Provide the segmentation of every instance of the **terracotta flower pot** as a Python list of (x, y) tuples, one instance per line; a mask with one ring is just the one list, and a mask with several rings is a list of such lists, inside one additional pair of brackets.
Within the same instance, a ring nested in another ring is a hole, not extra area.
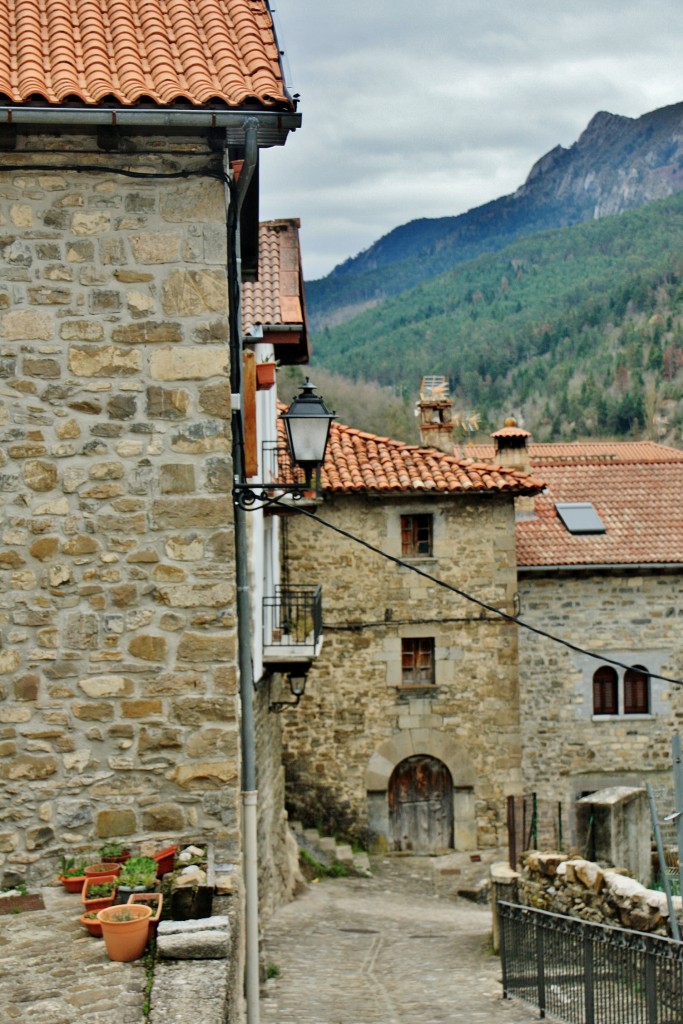
[(155, 934), (157, 926), (161, 916), (163, 905), (163, 893), (132, 893), (128, 899), (128, 905), (149, 905), (152, 911), (152, 915), (149, 920), (149, 931), (148, 933), (150, 938)]
[(165, 874), (173, 871), (174, 867), (175, 857), (177, 850), (177, 844), (166, 848), (151, 856), (157, 863), (157, 878), (161, 878)]
[(92, 936), (102, 938), (102, 925), (97, 919), (89, 916), (90, 912), (88, 911), (82, 915), (79, 919), (80, 922)]
[(81, 893), (84, 885), (85, 877), (84, 875), (74, 876), (63, 876), (59, 875), (59, 880), (68, 893)]
[(276, 377), (276, 366), (275, 362), (267, 362), (265, 363), (256, 364), (256, 379), (257, 391), (268, 390), (274, 386)]
[(121, 865), (113, 862), (100, 862), (86, 867), (84, 873), (87, 878), (94, 878), (113, 875), (114, 876), (118, 875), (121, 870)]
[[(112, 905), (116, 897), (116, 874), (111, 874), (104, 876), (86, 877), (83, 885), (81, 897), (82, 902), (86, 911), (98, 911)], [(107, 883), (113, 883), (111, 895), (106, 896), (90, 896), (89, 894), (92, 888)]]
[(151, 910), (150, 906), (125, 904), (109, 907), (99, 911), (97, 917), (102, 927), (102, 932), (109, 958), (114, 961), (127, 962), (138, 959), (143, 955), (148, 939)]

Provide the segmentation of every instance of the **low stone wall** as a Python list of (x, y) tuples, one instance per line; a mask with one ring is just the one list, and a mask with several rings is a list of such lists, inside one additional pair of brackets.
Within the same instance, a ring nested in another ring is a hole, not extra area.
[[(520, 904), (597, 923), (671, 936), (669, 913), (665, 893), (649, 889), (615, 869), (603, 868), (597, 864), (580, 858), (567, 859), (566, 855), (559, 853), (540, 853), (533, 851), (522, 856), (522, 872), (517, 879), (517, 900)], [(681, 897), (674, 897), (674, 911), (680, 917)]]

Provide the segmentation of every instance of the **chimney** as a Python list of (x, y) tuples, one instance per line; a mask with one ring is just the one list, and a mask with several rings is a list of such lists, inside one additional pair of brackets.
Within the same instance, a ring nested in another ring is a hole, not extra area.
[[(510, 417), (505, 420), (505, 424), (503, 428), (491, 435), (494, 441), (495, 448), (494, 461), (500, 465), (513, 470), (531, 473), (530, 455), (528, 444), (531, 434), (522, 428), (518, 427), (514, 418)], [(534, 498), (530, 496), (520, 496), (515, 498), (515, 521), (519, 522), (535, 518)]]
[(420, 436), (422, 445), (438, 449), (448, 454), (453, 454), (453, 435), (452, 412), (453, 402), (449, 395), (449, 387), (447, 378), (442, 376), (425, 376), (420, 387), (420, 399), (417, 405), (420, 419)]
[(531, 469), (528, 441), (531, 436), (530, 432), (518, 427), (515, 419), (510, 417), (505, 420), (504, 427), (491, 435), (493, 439), (495, 448), (494, 461), (504, 467), (530, 473)]

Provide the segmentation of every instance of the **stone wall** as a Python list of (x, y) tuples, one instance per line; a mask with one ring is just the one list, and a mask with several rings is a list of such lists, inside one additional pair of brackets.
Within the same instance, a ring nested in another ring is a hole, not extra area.
[[(683, 688), (653, 678), (650, 683), (651, 715), (593, 716), (592, 675), (600, 663), (530, 632), (520, 630), (520, 692), (525, 790), (549, 801), (562, 801), (570, 842), (576, 842), (574, 803), (583, 794), (616, 785), (639, 786), (650, 781), (655, 789), (660, 817), (672, 810), (671, 737), (683, 719)], [(683, 679), (683, 650), (679, 641), (683, 613), (683, 577), (679, 574), (634, 573), (520, 575), (521, 618), (571, 642), (628, 664), (642, 664), (652, 672)]]
[[(457, 847), (497, 846), (504, 841), (506, 794), (520, 791), (521, 777), (517, 681), (516, 629), (460, 597), (309, 520), (294, 516), (286, 521), (289, 583), (320, 582), (323, 588), (324, 646), (310, 673), (307, 690), (298, 709), (283, 716), (288, 798), (304, 823), (365, 838), (387, 807), (386, 782), (395, 765), (412, 754), (427, 753), (448, 764), (455, 788)], [(428, 572), (512, 614), (516, 584), (512, 503), (504, 497), (326, 496), (319, 515), (393, 555), (400, 556), (400, 515), (429, 512), (434, 514), (434, 557), (415, 560)], [(433, 691), (414, 695), (401, 686), (401, 638), (434, 637), (437, 681)], [(373, 811), (368, 800), (383, 804)]]
[[(523, 905), (581, 919), (586, 921), (671, 936), (669, 912), (665, 894), (645, 887), (621, 872), (604, 868), (597, 864), (580, 858), (567, 859), (563, 854), (546, 854), (531, 852), (522, 857), (522, 873), (517, 882), (517, 899)], [(680, 916), (681, 897), (674, 897), (674, 911)]]
[[(152, 173), (220, 169), (222, 158), (197, 139), (128, 138), (119, 151), (98, 151), (95, 137), (63, 137), (19, 137), (17, 152), (3, 153), (0, 168), (0, 544), (0, 874), (9, 872), (38, 881), (54, 877), (60, 852), (96, 850), (102, 839), (114, 836), (163, 844), (170, 838), (213, 839), (219, 859), (236, 859), (239, 851), (239, 743), (236, 701), (236, 652), (229, 412), (225, 197), (223, 183), (204, 176), (166, 179), (125, 177), (116, 170)], [(101, 169), (78, 174), (68, 164)]]
[(264, 678), (255, 696), (254, 707), (258, 800), (258, 875), (260, 915), (262, 921), (266, 921), (282, 903), (292, 899), (303, 881), (299, 871), (297, 842), (289, 827), (285, 804), (285, 775), (282, 763), (282, 744), (281, 715), (269, 711), (269, 686)]

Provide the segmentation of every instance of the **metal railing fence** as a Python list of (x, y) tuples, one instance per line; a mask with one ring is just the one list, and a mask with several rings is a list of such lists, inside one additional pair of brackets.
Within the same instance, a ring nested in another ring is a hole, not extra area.
[(542, 1019), (547, 1014), (568, 1024), (681, 1024), (683, 1020), (683, 944), (664, 937), (596, 924), (506, 902), (498, 901), (504, 998), (512, 996), (537, 1007)]
[(274, 594), (263, 597), (263, 626), (265, 642), (269, 646), (310, 648), (314, 650), (322, 632), (322, 585), (305, 585), (294, 587), (277, 585)]

